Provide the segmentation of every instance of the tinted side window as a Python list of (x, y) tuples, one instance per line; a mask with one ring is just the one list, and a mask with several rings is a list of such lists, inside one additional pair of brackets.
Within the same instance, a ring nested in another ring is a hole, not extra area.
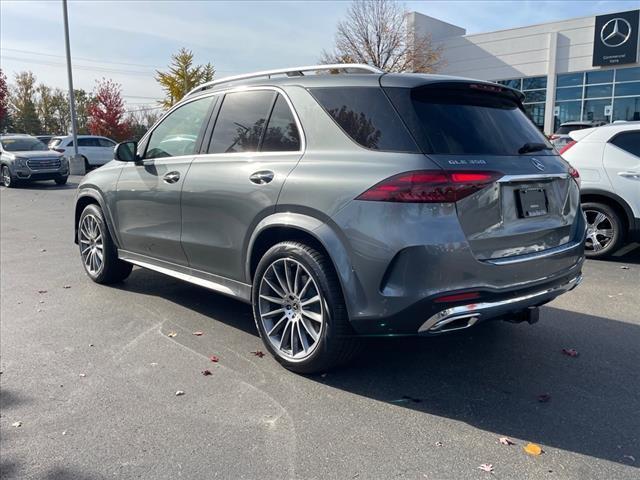
[(336, 88), (315, 88), (310, 90), (317, 100), (339, 125), (354, 141), (367, 148), (386, 151), (416, 152), (417, 148), (392, 106), (381, 89), (376, 87), (338, 87)]
[(108, 140), (106, 139), (100, 138), (98, 139), (97, 139), (100, 146), (103, 147), (115, 147), (116, 144), (115, 143)]
[(610, 142), (620, 148), (636, 156), (640, 157), (640, 131), (630, 131), (621, 133), (615, 136)]
[(300, 136), (292, 113), (285, 99), (279, 94), (268, 122), (263, 141), (261, 151), (298, 151), (300, 148)]
[(194, 154), (196, 149), (196, 142), (214, 98), (210, 96), (184, 104), (165, 117), (159, 125), (151, 133), (144, 158), (159, 158)]
[(207, 153), (224, 153), (253, 152), (257, 151), (273, 101), (275, 93), (271, 91), (246, 91), (226, 94), (219, 112)]

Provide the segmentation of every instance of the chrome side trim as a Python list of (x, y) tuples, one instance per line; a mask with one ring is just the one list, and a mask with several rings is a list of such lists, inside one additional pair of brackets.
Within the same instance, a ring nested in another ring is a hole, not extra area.
[(157, 259), (140, 254), (123, 250), (118, 250), (118, 257), (122, 260), (144, 268), (150, 269), (187, 282), (248, 302), (251, 300), (251, 285), (246, 284), (230, 279), (198, 270)]
[(494, 310), (495, 316), (508, 312), (513, 305), (520, 303), (528, 302), (522, 308), (526, 308), (534, 300), (548, 296), (556, 296), (569, 291), (573, 289), (581, 283), (583, 276), (579, 274), (568, 282), (562, 285), (549, 288), (529, 294), (494, 302), (487, 302), (463, 305), (449, 308), (439, 312), (430, 317), (418, 330), (418, 333), (424, 333), (430, 331), (437, 334), (437, 328), (433, 331), (434, 328), (460, 318), (473, 317), (479, 317), (491, 310)]
[(549, 257), (573, 250), (579, 248), (582, 244), (582, 242), (572, 242), (556, 247), (551, 248), (538, 252), (501, 258), (481, 260), (482, 262), (497, 265), (508, 265), (531, 261)]

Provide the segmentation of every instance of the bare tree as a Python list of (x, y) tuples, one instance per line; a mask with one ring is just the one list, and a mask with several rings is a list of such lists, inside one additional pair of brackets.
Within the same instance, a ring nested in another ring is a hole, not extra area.
[(321, 63), (363, 63), (378, 67), (387, 72), (411, 72), (430, 73), (436, 71), (441, 64), (441, 48), (433, 45), (430, 36), (419, 37), (408, 29), (406, 20), (407, 10), (403, 5), (392, 0), (354, 0), (348, 9), (346, 18), (338, 23), (333, 52), (322, 52)]

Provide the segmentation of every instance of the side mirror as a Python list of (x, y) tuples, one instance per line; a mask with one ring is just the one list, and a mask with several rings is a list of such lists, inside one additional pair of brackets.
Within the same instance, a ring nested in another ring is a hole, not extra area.
[(125, 141), (127, 142), (122, 142), (116, 145), (114, 149), (114, 159), (121, 161), (130, 162), (134, 162), (139, 160), (137, 153), (137, 149), (138, 143), (135, 141)]

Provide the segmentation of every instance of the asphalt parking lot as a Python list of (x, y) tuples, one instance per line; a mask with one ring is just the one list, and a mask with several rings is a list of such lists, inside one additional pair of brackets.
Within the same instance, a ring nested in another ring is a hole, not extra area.
[[(105, 478), (388, 479), (500, 478), (505, 479), (638, 479), (640, 471), (640, 245), (629, 246), (612, 261), (587, 261), (583, 285), (543, 308), (538, 325), (492, 323), (446, 337), (372, 340), (357, 361), (342, 370), (308, 378), (284, 371), (272, 358), (251, 353), (263, 349), (247, 305), (138, 267), (126, 282), (114, 287), (96, 286), (85, 276), (72, 237), (72, 206), (77, 177), (64, 188), (49, 182), (1, 192), (0, 465), (2, 479), (101, 479)], [(544, 453), (533, 457), (522, 450), (529, 441), (540, 445)], [(516, 445), (501, 445), (499, 437), (509, 437)], [(480, 464), (492, 464), (492, 474), (479, 469)], [(576, 358), (562, 353), (562, 349), (576, 349)]]

